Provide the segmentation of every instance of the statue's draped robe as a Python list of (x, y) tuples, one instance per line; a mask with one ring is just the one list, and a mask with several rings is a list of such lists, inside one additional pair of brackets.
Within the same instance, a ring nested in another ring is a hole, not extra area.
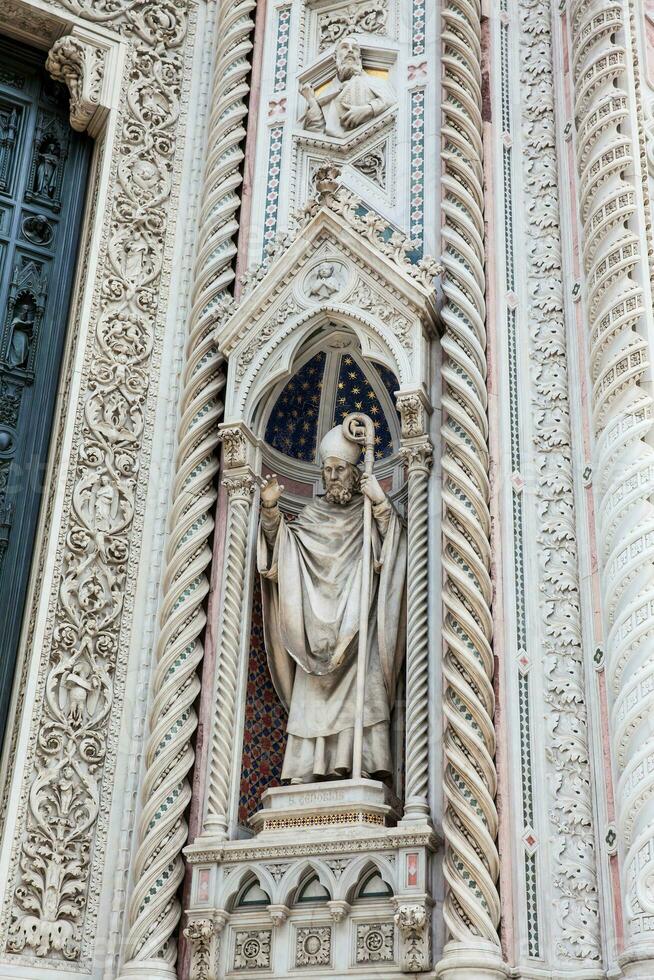
[[(282, 778), (304, 779), (350, 774), (352, 765), (363, 540), (363, 497), (358, 493), (344, 506), (319, 497), (306, 506), (295, 521), (287, 523), (275, 508), (274, 515), (262, 509), (258, 546), (258, 565), (262, 580), (265, 640), (269, 666), (277, 693), (288, 711), (288, 739)], [(364, 721), (363, 771), (381, 778), (391, 773), (390, 719), (405, 642), (406, 533), (393, 507), (386, 501), (373, 507), (372, 536), (372, 586), (370, 595)]]
[(378, 116), (394, 102), (392, 94), (385, 83), (369, 75), (364, 71), (342, 82), (335, 78), (321, 91), (317, 99), (318, 107), (311, 108), (306, 112), (303, 122), (304, 128), (313, 132), (324, 132), (329, 136), (344, 137), (354, 130), (346, 130), (341, 123), (346, 107), (360, 107), (368, 104), (372, 106), (374, 117)]

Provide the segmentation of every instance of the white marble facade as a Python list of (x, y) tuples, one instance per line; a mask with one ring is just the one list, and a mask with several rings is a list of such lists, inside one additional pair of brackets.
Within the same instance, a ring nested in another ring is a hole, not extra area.
[[(654, 105), (654, 14), (648, 1), (410, 0), (7, 0), (0, 5), (0, 32), (43, 51), (43, 65), (71, 91), (71, 126), (93, 138), (94, 150), (56, 422), (2, 766), (0, 980), (88, 977), (98, 980), (217, 980), (224, 977), (442, 977), (446, 980), (654, 978), (654, 745), (650, 723), (654, 664), (652, 397), (652, 113)], [(336, 779), (281, 783), (287, 717), (267, 669), (256, 550), (262, 481), (274, 471), (284, 488), (279, 503), (288, 525), (321, 490), (319, 441), (350, 410), (368, 414), (374, 423), (373, 473), (407, 537), (406, 596), (400, 657), (390, 682), (386, 783), (344, 769)], [(61, 682), (83, 653), (102, 695), (78, 698), (72, 713)], [(89, 486), (101, 485), (116, 503), (100, 535), (90, 513)]]

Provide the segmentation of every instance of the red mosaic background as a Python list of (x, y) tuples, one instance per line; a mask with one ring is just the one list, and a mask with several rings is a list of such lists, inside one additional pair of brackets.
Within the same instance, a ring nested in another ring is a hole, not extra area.
[(253, 591), (252, 618), (246, 699), (239, 808), (239, 822), (245, 825), (250, 816), (258, 809), (261, 795), (267, 787), (280, 785), (283, 760), (287, 738), (286, 732), (287, 714), (279, 701), (271, 680), (267, 664), (264, 640), (260, 582), (257, 574)]

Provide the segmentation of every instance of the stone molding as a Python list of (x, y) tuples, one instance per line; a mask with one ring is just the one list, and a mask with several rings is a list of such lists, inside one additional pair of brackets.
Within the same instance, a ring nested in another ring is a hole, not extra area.
[(130, 902), (127, 959), (120, 976), (139, 976), (150, 962), (154, 973), (173, 977), (176, 954), (175, 932), (182, 912), (176, 894), (185, 871), (181, 851), (187, 836), (185, 813), (191, 794), (188, 775), (194, 760), (191, 738), (198, 722), (193, 705), (199, 688), (197, 667), (203, 657), (204, 601), (209, 589), (207, 570), (213, 556), (208, 542), (212, 533), (215, 502), (214, 482), (217, 471), (217, 424), (223, 412), (224, 360), (216, 344), (214, 332), (215, 307), (228, 300), (233, 280), (232, 261), (236, 251), (234, 239), (238, 229), (234, 217), (239, 204), (240, 166), (243, 156), (246, 108), (254, 0), (233, 0), (220, 6), (216, 26), (213, 85), (197, 252), (188, 329), (187, 356), (183, 374), (180, 418), (170, 523), (172, 531), (167, 547), (150, 725), (139, 833), (140, 844), (136, 858), (134, 891)]
[(445, 878), (448, 889), (444, 906), (445, 925), (451, 939), (438, 970), (454, 971), (457, 945), (484, 941), (499, 951), (500, 906), (497, 885), (499, 861), (496, 843), (497, 831), (493, 672), (490, 563), (489, 471), (485, 339), (485, 299), (481, 90), (481, 8), (478, 0), (445, 0), (442, 10), (443, 93), (442, 152), (444, 303), (442, 427), (444, 616), (444, 796)]
[(642, 155), (638, 140), (638, 109), (630, 44), (630, 9), (622, 0), (607, 5), (599, 0), (577, 0), (571, 6), (571, 22), (577, 158), (584, 265), (589, 323), (589, 359), (592, 387), (592, 408), (596, 439), (594, 463), (607, 676), (610, 693), (613, 756), (618, 776), (616, 791), (618, 839), (620, 843), (625, 937), (624, 964), (645, 972), (654, 970), (654, 739), (649, 722), (653, 705), (654, 669), (650, 647), (654, 636), (654, 462), (651, 381), (652, 302), (646, 251), (648, 217), (642, 203)]

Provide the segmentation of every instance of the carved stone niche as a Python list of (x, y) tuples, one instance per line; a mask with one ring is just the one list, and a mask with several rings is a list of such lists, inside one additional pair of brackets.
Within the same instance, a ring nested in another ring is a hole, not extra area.
[[(230, 918), (221, 941), (219, 974), (261, 969), (276, 977), (287, 976), (289, 948), (293, 953), (292, 969), (329, 968), (342, 973), (354, 966), (361, 977), (378, 975), (381, 961), (387, 976), (431, 969), (430, 926), (432, 863), (439, 841), (430, 807), (429, 673), (428, 616), (428, 479), (432, 449), (429, 432), (430, 348), (437, 330), (434, 279), (439, 270), (433, 260), (417, 260), (408, 241), (339, 185), (339, 170), (329, 167), (319, 173), (315, 193), (296, 229), (277, 244), (267, 263), (253, 275), (239, 307), (226, 306), (219, 318), (218, 341), (228, 360), (223, 436), (225, 546), (216, 638), (214, 697), (206, 699), (204, 724), (211, 733), (205, 767), (202, 832), (185, 852), (192, 867), (191, 919)], [(249, 657), (251, 585), (254, 576), (259, 487), (265, 451), (265, 409), (271, 394), (293, 373), (296, 360), (320, 338), (338, 337), (353, 337), (363, 358), (390, 369), (399, 382), (395, 399), (402, 418), (397, 464), (408, 486), (407, 522), (409, 543), (403, 786), (395, 784), (395, 796), (380, 782), (366, 778), (266, 789), (260, 808), (246, 827), (238, 822), (242, 744)], [(389, 888), (359, 907), (353, 899), (363, 862), (375, 859)], [(309, 865), (319, 880), (324, 903), (310, 914), (297, 895)], [(253, 900), (242, 898), (250, 875), (257, 879)]]

